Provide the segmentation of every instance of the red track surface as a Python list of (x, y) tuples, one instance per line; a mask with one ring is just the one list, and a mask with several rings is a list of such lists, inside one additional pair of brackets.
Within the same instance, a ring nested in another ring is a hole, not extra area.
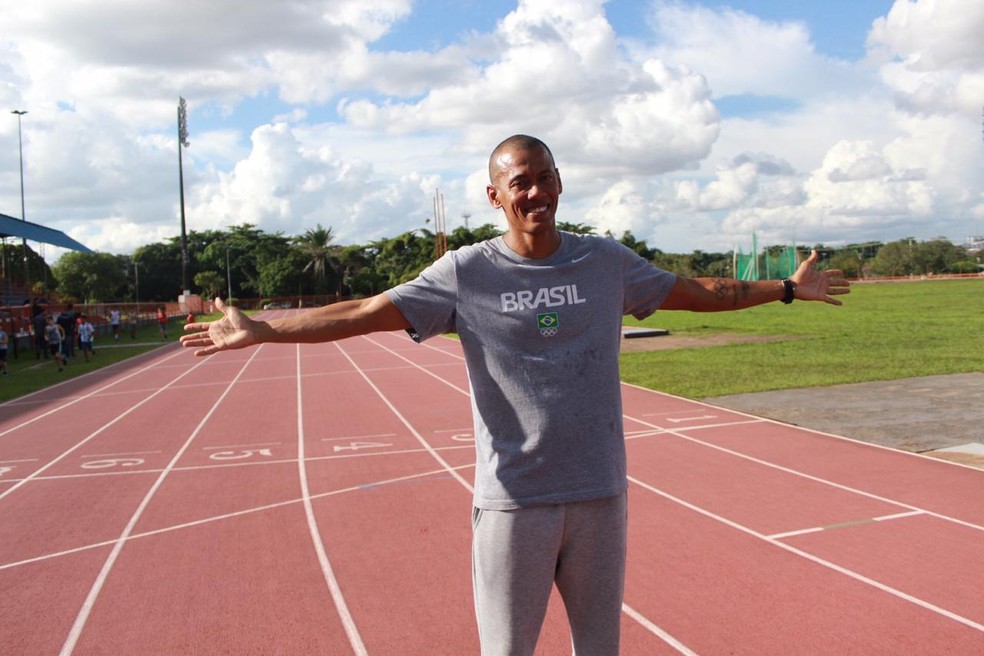
[[(457, 342), (437, 339), (421, 347), (395, 332), (323, 345), (273, 345), (201, 359), (173, 346), (0, 407), (0, 651), (4, 654), (477, 654), (470, 585), (470, 492), (473, 452), (466, 373)], [(625, 385), (624, 394), (630, 477), (629, 555), (623, 626), (623, 654), (982, 654), (984, 645), (984, 475), (981, 471), (792, 427)], [(541, 654), (569, 654), (566, 619), (555, 595), (539, 642)]]

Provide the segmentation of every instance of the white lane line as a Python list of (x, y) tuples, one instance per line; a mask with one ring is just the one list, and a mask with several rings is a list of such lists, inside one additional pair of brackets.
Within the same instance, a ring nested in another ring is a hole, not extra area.
[[(623, 611), (641, 626), (672, 647), (685, 654), (694, 654), (685, 645), (650, 620), (623, 603)], [(374, 339), (364, 335), (363, 338), (373, 343), (403, 360), (409, 363), (414, 367), (451, 387), (470, 398), (470, 390), (464, 390), (447, 380), (440, 377), (424, 367), (415, 363), (397, 352), (384, 346)], [(412, 427), (406, 419), (395, 410), (395, 408), (376, 386), (366, 378), (383, 400), (411, 430), (421, 443), (427, 444)], [(454, 476), (466, 489), (473, 493), (473, 487), (455, 472)], [(644, 422), (640, 422), (661, 432), (663, 430)], [(428, 446), (428, 449), (436, 459), (436, 455)], [(439, 463), (447, 465), (442, 459), (438, 459)], [(353, 366), (362, 373), (353, 361)]]
[[(948, 460), (942, 460), (920, 453), (897, 449), (892, 447), (871, 442), (862, 442), (845, 436), (800, 426), (794, 426), (797, 430), (830, 438), (842, 442), (850, 443), (856, 446), (862, 443), (866, 447), (906, 457), (911, 457), (938, 464), (944, 463), (948, 466), (961, 468), (979, 472), (980, 468)], [(702, 401), (686, 398), (628, 383), (623, 381), (622, 385), (645, 393), (679, 401), (685, 401), (716, 411), (747, 417), (756, 421), (789, 428), (791, 424), (772, 419), (764, 418), (745, 412), (713, 405)]]
[(303, 505), (308, 524), (309, 534), (313, 543), (322, 572), (334, 602), (350, 644), (356, 656), (367, 656), (367, 650), (345, 600), (327, 554), (313, 509), (306, 470), (305, 451), (304, 409), (301, 368), (300, 343), (295, 346), (296, 370), (298, 468)]
[[(337, 342), (332, 342), (366, 382), (399, 420), (404, 425), (431, 456), (435, 460), (462, 485), (470, 492), (474, 492), (473, 488), (470, 483), (461, 476), (447, 461), (443, 459), (437, 451), (407, 419), (385, 395), (381, 390)], [(468, 396), (468, 392), (444, 380), (387, 348), (380, 345), (371, 339), (363, 337), (367, 340), (405, 360), (415, 367), (423, 371)]]
[[(709, 442), (697, 438), (680, 431), (708, 428), (716, 428), (720, 426), (709, 426), (705, 427), (689, 427), (685, 429), (664, 429), (665, 433), (689, 442), (709, 448), (726, 454), (798, 477), (861, 496), (906, 509), (904, 512), (921, 513), (975, 530), (984, 531), (984, 525), (974, 523), (945, 515), (898, 500), (885, 497), (784, 466), (780, 465)], [(657, 428), (658, 426), (627, 415), (623, 415), (628, 419)], [(787, 425), (787, 429), (804, 430), (798, 427), (791, 427)]]
[[(131, 541), (236, 518), (302, 503), (303, 498), (296, 498), (200, 519), (139, 533), (131, 533), (125, 540)], [(361, 491), (371, 488), (412, 482), (427, 478), (437, 478), (447, 472), (441, 468), (434, 470), (371, 482), (311, 495), (310, 500), (315, 500)], [(115, 539), (86, 545), (16, 561), (0, 564), (0, 571), (105, 547), (115, 544)], [(462, 465), (458, 469), (469, 469), (474, 465)], [(171, 471), (180, 471), (182, 468), (175, 468)]]
[(670, 646), (677, 650), (677, 652), (686, 656), (697, 656), (697, 653), (671, 635), (627, 604), (623, 603), (622, 609), (627, 615), (661, 639)]
[(357, 435), (344, 436), (331, 438), (321, 438), (321, 441), (325, 442), (330, 441), (353, 441), (389, 437), (395, 437), (397, 433), (383, 433), (379, 434)]
[[(92, 586), (60, 651), (60, 656), (67, 656), (72, 654), (84, 628), (94, 605), (119, 555), (144, 511), (168, 475), (233, 388), (238, 380), (262, 348), (262, 346), (254, 350), (253, 354), (248, 358), (239, 371), (202, 419), (185, 442), (162, 471), (141, 502), (117, 540)], [(184, 372), (183, 376), (197, 369), (205, 360)]]
[(78, 456), (83, 459), (90, 458), (100, 458), (129, 456), (157, 454), (161, 453), (160, 449), (153, 451), (124, 452), (114, 453), (93, 454), (83, 455)]
[[(0, 432), (0, 438), (11, 433), (57, 413), (82, 401), (93, 397), (107, 390), (147, 371), (155, 369), (163, 362), (181, 355), (180, 351), (162, 360), (154, 362), (125, 376), (80, 397), (76, 397), (62, 404)], [(38, 394), (94, 374), (105, 369), (97, 370), (57, 384), (22, 397), (17, 400), (22, 402), (24, 398)], [(14, 404), (11, 402), (0, 404), (0, 408)], [(183, 373), (174, 380), (179, 379), (186, 374)], [(155, 394), (161, 390), (158, 389)]]
[(219, 446), (201, 447), (203, 451), (217, 450), (234, 449), (240, 448), (241, 449), (246, 449), (270, 446), (279, 446), (283, 442), (268, 442), (266, 443), (240, 444)]
[(802, 535), (838, 529), (864, 524), (895, 520), (915, 516), (926, 515), (921, 511), (911, 511), (875, 517), (837, 523), (829, 525), (808, 528), (781, 533), (769, 535), (768, 538), (777, 540)]
[[(76, 451), (150, 401), (166, 391), (180, 380), (201, 366), (203, 362), (199, 363), (181, 373), (174, 379), (145, 398), (139, 401), (107, 423), (94, 431), (77, 443), (4, 491), (0, 495), (0, 501), (25, 484), (38, 478), (43, 473)], [(37, 419), (51, 415), (75, 402), (71, 402), (43, 414), (34, 419), (24, 422), (21, 426), (25, 425)], [(97, 391), (80, 398), (86, 398), (99, 392)], [(152, 368), (152, 365), (140, 371)], [(125, 378), (116, 382), (122, 382)]]
[[(284, 458), (282, 459), (266, 459), (262, 461), (246, 462), (231, 462), (173, 467), (172, 472), (200, 471), (215, 469), (223, 469), (239, 467), (261, 467), (273, 465), (296, 463), (297, 458)], [(100, 472), (92, 471), (75, 474), (63, 474), (47, 476), (38, 476), (32, 480), (38, 481), (63, 480), (100, 477), (129, 476), (136, 474), (157, 474), (162, 470), (158, 467), (125, 471)], [(373, 458), (400, 455), (427, 453), (427, 449), (421, 448), (408, 449), (342, 454), (337, 454), (307, 457), (307, 462), (361, 458)], [(434, 450), (439, 452), (448, 451), (475, 450), (471, 444), (435, 447)], [(1, 483), (13, 483), (22, 479), (3, 479)], [(475, 465), (471, 464), (464, 467), (455, 467), (459, 469), (467, 469)]]
[[(426, 367), (418, 364), (407, 358), (396, 351), (385, 346), (375, 339), (367, 336), (363, 338), (411, 365), (411, 367), (416, 369), (426, 374), (443, 383), (467, 397), (471, 398), (471, 393), (469, 389), (464, 389), (431, 371)], [(364, 370), (359, 369), (360, 372)]]
[(642, 488), (690, 510), (783, 550), (798, 556), (903, 600), (962, 624), (978, 631), (984, 632), (984, 625), (868, 577), (780, 541), (679, 498), (630, 476), (629, 481)]

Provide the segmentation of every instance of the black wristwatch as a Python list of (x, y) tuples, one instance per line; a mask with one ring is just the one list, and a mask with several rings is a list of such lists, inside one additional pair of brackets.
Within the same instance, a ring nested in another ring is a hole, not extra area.
[(781, 280), (784, 292), (784, 294), (781, 300), (783, 304), (788, 304), (792, 303), (795, 297), (795, 283), (787, 278)]

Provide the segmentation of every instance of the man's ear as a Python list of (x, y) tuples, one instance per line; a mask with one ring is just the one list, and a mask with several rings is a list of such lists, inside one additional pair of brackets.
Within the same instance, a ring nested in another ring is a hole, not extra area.
[(555, 172), (557, 177), (558, 189), (558, 194), (562, 193), (563, 191), (563, 185), (559, 169), (555, 168)]
[(502, 207), (501, 203), (498, 199), (497, 195), (497, 191), (494, 185), (489, 184), (486, 188), (487, 194), (488, 199), (493, 208), (499, 209)]

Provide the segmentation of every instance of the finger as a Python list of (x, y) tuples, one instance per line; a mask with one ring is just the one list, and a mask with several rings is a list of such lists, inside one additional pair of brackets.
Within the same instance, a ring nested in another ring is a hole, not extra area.
[(224, 313), (225, 309), (225, 304), (220, 297), (216, 297), (214, 301), (216, 309), (220, 310), (219, 311)]
[(183, 327), (186, 332), (202, 332), (207, 331), (209, 327), (211, 322), (202, 322), (200, 323), (191, 323), (187, 324)]

